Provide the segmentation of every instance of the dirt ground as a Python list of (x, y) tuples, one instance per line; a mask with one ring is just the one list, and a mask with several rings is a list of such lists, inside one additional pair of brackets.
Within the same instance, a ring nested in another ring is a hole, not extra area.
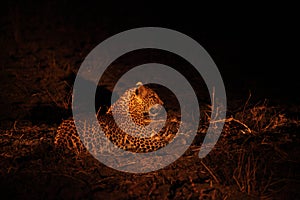
[[(228, 104), (227, 119), (222, 134), (213, 150), (203, 159), (197, 158), (205, 133), (199, 129), (193, 142), (184, 155), (168, 166), (160, 170), (143, 174), (130, 174), (111, 169), (98, 161), (89, 154), (75, 156), (70, 152), (60, 153), (55, 150), (53, 142), (57, 128), (61, 121), (71, 116), (71, 102), (73, 81), (82, 62), (89, 52), (102, 41), (112, 35), (131, 28), (145, 26), (162, 26), (167, 24), (168, 20), (161, 22), (159, 17), (155, 18), (144, 15), (142, 19), (129, 15), (119, 7), (114, 10), (118, 15), (111, 14), (110, 10), (102, 9), (103, 13), (95, 15), (100, 7), (81, 6), (76, 3), (70, 5), (66, 1), (46, 3), (7, 2), (1, 10), (0, 28), (0, 72), (1, 95), (0, 100), (0, 199), (300, 199), (300, 184), (299, 163), (300, 159), (299, 116), (299, 97), (279, 96), (276, 90), (269, 90), (259, 86), (260, 77), (245, 78), (241, 76), (239, 50), (240, 41), (235, 38), (237, 33), (222, 32), (221, 38), (213, 31), (204, 31), (180, 25), (184, 20), (169, 25), (180, 31), (185, 31), (196, 38), (205, 47), (217, 64), (223, 76), (228, 95)], [(103, 98), (96, 103), (96, 107), (105, 109), (109, 107), (112, 87), (118, 77), (132, 67), (144, 63), (154, 61), (172, 66), (187, 76), (193, 85), (204, 111), (201, 115), (202, 127), (207, 127), (209, 117), (205, 115), (205, 109), (209, 109), (210, 101), (202, 78), (197, 75), (184, 60), (165, 52), (149, 50), (134, 52), (120, 58), (110, 66), (114, 73), (108, 71), (101, 80), (97, 95)], [(254, 88), (260, 88), (250, 95)], [(271, 78), (267, 85), (271, 85)]]

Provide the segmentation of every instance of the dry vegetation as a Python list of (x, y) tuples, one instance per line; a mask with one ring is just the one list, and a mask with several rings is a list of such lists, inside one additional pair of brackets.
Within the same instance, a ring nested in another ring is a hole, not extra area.
[[(0, 52), (1, 75), (0, 73), (1, 87), (0, 110), (2, 114), (0, 124), (0, 199), (163, 199), (300, 199), (299, 186), (300, 177), (299, 172), (300, 149), (298, 107), (294, 109), (296, 113), (291, 113), (287, 105), (274, 106), (266, 101), (251, 103), (250, 95), (246, 103), (236, 105), (239, 109), (229, 112), (222, 134), (214, 148), (206, 158), (199, 160), (198, 154), (210, 117), (210, 106), (204, 105), (201, 125), (193, 143), (186, 153), (175, 162), (163, 169), (145, 174), (129, 174), (116, 171), (100, 163), (87, 153), (77, 157), (70, 153), (59, 153), (54, 149), (53, 142), (58, 124), (70, 115), (72, 85), (75, 73), (88, 52), (109, 34), (100, 29), (92, 29), (95, 36), (91, 37), (83, 27), (81, 31), (76, 27), (63, 22), (60, 17), (53, 16), (53, 22), (46, 24), (53, 10), (49, 9), (45, 19), (25, 17), (19, 9), (12, 9), (8, 17), (1, 19), (0, 23), (4, 26), (0, 39), (1, 47)], [(46, 5), (41, 12), (48, 11)]]
[(205, 125), (203, 125), (193, 144), (181, 158), (169, 166), (158, 171), (145, 174), (128, 174), (116, 171), (101, 164), (88, 154), (83, 154), (78, 157), (71, 153), (57, 153), (53, 147), (53, 140), (57, 126), (43, 124), (35, 125), (28, 121), (16, 121), (9, 129), (1, 130), (0, 146), (2, 187), (5, 194), (16, 198), (26, 194), (31, 198), (45, 198), (52, 199), (57, 197), (66, 198), (96, 198), (103, 197), (117, 199), (142, 198), (151, 199), (234, 199), (254, 198), (271, 199), (284, 197), (284, 188), (297, 181), (291, 172), (296, 169), (298, 154), (290, 155), (291, 151), (299, 151), (297, 145), (299, 141), (294, 130), (299, 126), (299, 121), (290, 119), (286, 117), (274, 107), (268, 107), (265, 103), (246, 108), (226, 120), (225, 128), (214, 150), (205, 158), (201, 160), (197, 157), (200, 143), (204, 136), (201, 132), (205, 132)]

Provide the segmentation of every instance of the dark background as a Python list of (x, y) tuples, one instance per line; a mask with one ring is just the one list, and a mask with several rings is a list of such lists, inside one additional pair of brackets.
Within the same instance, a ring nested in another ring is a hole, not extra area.
[[(35, 40), (42, 46), (43, 42), (52, 43), (55, 52), (56, 41), (68, 43), (68, 50), (63, 53), (68, 54), (75, 48), (86, 48), (76, 66), (77, 70), (80, 65), (80, 61), (98, 44), (105, 39), (117, 33), (133, 28), (148, 26), (163, 27), (179, 31), (191, 37), (200, 43), (209, 53), (217, 65), (224, 80), (229, 99), (247, 99), (250, 92), (255, 100), (267, 98), (276, 104), (286, 104), (299, 102), (298, 90), (299, 86), (296, 57), (296, 20), (293, 6), (279, 5), (264, 5), (260, 4), (246, 5), (211, 5), (182, 3), (134, 2), (111, 3), (99, 1), (96, 3), (92, 1), (77, 2), (61, 1), (46, 2), (34, 1), (11, 1), (1, 4), (1, 33), (3, 41), (12, 40), (12, 42), (2, 42), (1, 49), (1, 71), (12, 66), (12, 52), (18, 52), (19, 44), (13, 40), (13, 25), (16, 18), (20, 31), (24, 35), (20, 40), (24, 41)], [(71, 43), (75, 40), (83, 40), (80, 46)], [(55, 31), (63, 26), (64, 32)], [(4, 92), (1, 97), (5, 99)], [(89, 41), (87, 46), (85, 41)]]

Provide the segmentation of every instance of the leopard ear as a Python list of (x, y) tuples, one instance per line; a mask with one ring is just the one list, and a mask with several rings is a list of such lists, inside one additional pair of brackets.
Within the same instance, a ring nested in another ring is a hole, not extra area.
[(136, 85), (136, 87), (139, 87), (143, 85), (143, 83), (141, 82), (137, 82)]
[(137, 95), (141, 97), (142, 97), (146, 96), (147, 92), (146, 88), (144, 87), (146, 86), (141, 85), (143, 86), (139, 86), (136, 90), (135, 92), (136, 94)]
[(142, 95), (144, 91), (143, 85), (142, 82), (137, 82), (136, 85), (137, 89), (135, 91), (136, 95)]

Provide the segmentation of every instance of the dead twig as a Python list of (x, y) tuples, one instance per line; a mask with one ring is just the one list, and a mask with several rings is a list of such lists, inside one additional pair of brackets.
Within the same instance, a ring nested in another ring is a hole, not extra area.
[(218, 185), (220, 182), (209, 167), (201, 160), (200, 162), (203, 166), (209, 173), (213, 178)]

